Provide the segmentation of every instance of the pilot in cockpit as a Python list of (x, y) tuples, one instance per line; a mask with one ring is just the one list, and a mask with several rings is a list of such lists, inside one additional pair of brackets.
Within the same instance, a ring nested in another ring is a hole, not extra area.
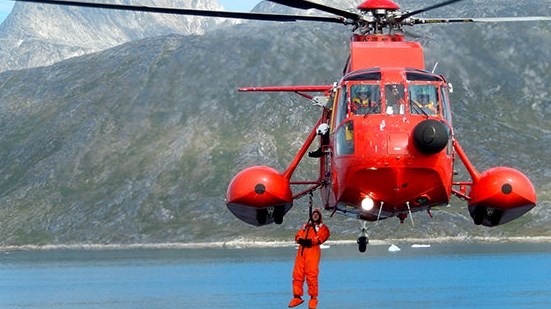
[[(364, 115), (368, 113), (378, 113), (380, 109), (376, 107), (378, 107), (378, 103), (373, 99), (378, 94), (372, 93), (372, 88), (370, 85), (358, 85), (352, 87), (353, 98), (352, 101), (352, 106), (351, 108), (354, 113), (360, 115)], [(377, 88), (379, 87), (372, 87)]]
[(435, 115), (437, 111), (434, 102), (430, 101), (430, 95), (428, 94), (422, 94), (420, 95), (419, 96), (419, 102), (421, 106), (425, 112), (426, 113), (430, 115)]
[(365, 85), (360, 85), (355, 87), (354, 86), (355, 94), (355, 95), (352, 101), (353, 105), (352, 107), (355, 114), (366, 114), (369, 108), (370, 104), (370, 88)]
[(438, 111), (437, 106), (433, 100), (436, 96), (436, 87), (429, 85), (410, 85), (409, 90), (410, 88), (410, 103), (411, 113), (415, 114), (436, 115)]

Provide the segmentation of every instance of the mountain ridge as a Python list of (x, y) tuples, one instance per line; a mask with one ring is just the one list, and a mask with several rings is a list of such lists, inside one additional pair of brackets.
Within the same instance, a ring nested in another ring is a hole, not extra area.
[[(142, 38), (177, 33), (186, 35), (201, 34), (210, 29), (236, 23), (232, 20), (212, 19), (202, 17), (115, 11), (21, 2), (16, 2), (9, 16), (0, 26), (0, 51), (3, 55), (0, 59), (0, 71), (20, 69), (48, 65), (69, 58), (99, 51), (130, 41), (137, 40)], [(222, 10), (217, 0), (195, 0), (189, 1), (173, 0), (156, 1), (155, 5), (169, 7), (178, 7), (208, 10)], [(138, 5), (151, 4), (142, 0), (110, 0), (109, 3)]]

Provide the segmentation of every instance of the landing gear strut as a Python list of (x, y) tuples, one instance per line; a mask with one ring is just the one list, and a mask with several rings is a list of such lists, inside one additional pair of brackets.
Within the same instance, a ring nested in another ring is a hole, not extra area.
[(367, 244), (369, 243), (369, 239), (367, 234), (367, 230), (366, 223), (364, 220), (363, 223), (360, 234), (357, 240), (359, 251), (363, 253), (366, 252), (367, 248)]

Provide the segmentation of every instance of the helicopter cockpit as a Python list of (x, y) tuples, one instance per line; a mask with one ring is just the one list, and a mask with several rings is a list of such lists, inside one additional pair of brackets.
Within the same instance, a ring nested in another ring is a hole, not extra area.
[[(345, 79), (345, 83), (340, 88), (336, 97), (336, 125), (346, 118), (360, 115), (364, 116), (380, 114), (391, 115), (407, 115), (440, 116), (451, 122), (451, 114), (449, 110), (448, 89), (447, 83), (438, 76), (427, 73), (411, 73), (407, 72), (405, 82), (386, 82), (380, 79), (380, 75), (368, 80)], [(370, 77), (375, 73), (360, 75), (364, 77)]]
[(375, 70), (368, 70), (350, 75), (345, 77), (335, 96), (332, 121), (336, 139), (336, 155), (352, 155), (358, 141), (354, 133), (357, 130), (365, 130), (365, 126), (373, 125), (378, 126), (385, 117), (405, 116), (418, 117), (437, 117), (451, 124), (451, 114), (448, 93), (448, 85), (442, 77), (423, 71), (411, 69), (407, 69), (393, 76), (405, 77), (404, 81), (388, 78), (384, 78), (380, 72)]
[(405, 88), (403, 84), (395, 83), (390, 83), (386, 84), (382, 87), (378, 84), (352, 84), (341, 89), (339, 106), (341, 110), (340, 113), (342, 119), (346, 114), (357, 115), (383, 114), (390, 115), (403, 115), (407, 113), (414, 115), (425, 115), (434, 116), (439, 114), (441, 101), (438, 91), (438, 86), (433, 85), (408, 83), (408, 94), (409, 104), (406, 104)]

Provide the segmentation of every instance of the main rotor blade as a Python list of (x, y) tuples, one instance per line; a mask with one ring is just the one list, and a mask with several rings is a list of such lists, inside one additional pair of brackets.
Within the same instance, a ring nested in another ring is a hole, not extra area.
[(144, 6), (137, 6), (120, 4), (96, 3), (79, 1), (51, 0), (14, 0), (18, 2), (26, 2), (57, 5), (82, 7), (106, 9), (142, 12), (197, 16), (241, 19), (252, 20), (289, 22), (300, 21), (312, 21), (338, 23), (342, 24), (345, 20), (341, 17), (321, 16), (299, 15), (276, 14), (260, 13), (242, 12), (220, 11), (199, 10), (193, 9), (168, 8)]
[(316, 9), (325, 12), (344, 17), (349, 19), (356, 20), (360, 19), (361, 15), (351, 12), (322, 4), (317, 3), (312, 1), (302, 0), (267, 0), (268, 2), (272, 2), (291, 7), (305, 10), (312, 9)]
[(483, 22), (487, 23), (502, 22), (507, 22), (530, 21), (551, 21), (551, 17), (543, 16), (529, 16), (527, 17), (506, 17), (484, 18), (429, 18), (425, 19), (423, 18), (415, 19), (415, 24), (420, 24), (443, 23), (468, 23)]
[(432, 10), (458, 2), (464, 0), (450, 0), (448, 1), (447, 1), (437, 4), (421, 9), (407, 13), (399, 17), (401, 18), (398, 19), (403, 20), (414, 15), (418, 14)]

